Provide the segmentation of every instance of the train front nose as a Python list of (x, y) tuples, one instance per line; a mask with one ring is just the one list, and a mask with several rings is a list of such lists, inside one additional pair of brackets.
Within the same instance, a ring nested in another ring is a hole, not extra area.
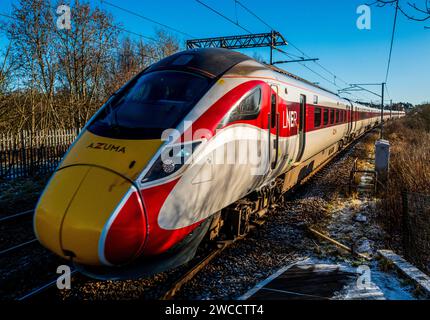
[(129, 262), (140, 253), (144, 245), (147, 231), (145, 214), (138, 190), (126, 179), (112, 171), (95, 166), (78, 165), (64, 168), (55, 173), (37, 206), (35, 216), (35, 230), (39, 240), (42, 244), (59, 255), (65, 257), (73, 257), (73, 261), (79, 264), (90, 265), (119, 265)]

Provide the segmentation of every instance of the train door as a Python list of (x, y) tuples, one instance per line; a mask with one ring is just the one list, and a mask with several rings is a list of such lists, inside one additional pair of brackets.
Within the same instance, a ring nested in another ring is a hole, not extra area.
[(347, 101), (350, 103), (346, 105), (346, 112), (344, 121), (346, 121), (347, 125), (347, 131), (346, 135), (349, 136), (351, 132), (351, 126), (352, 122), (351, 121), (352, 105), (350, 101)]
[[(270, 105), (270, 112), (268, 115), (268, 124), (269, 146), (269, 157), (271, 164), (271, 170), (275, 169), (278, 163), (279, 153), (279, 125), (280, 119), (278, 111), (278, 88), (276, 85), (272, 85), (271, 87), (273, 91), (271, 92)], [(273, 137), (273, 133), (276, 135)]]
[(351, 106), (349, 122), (350, 122), (351, 133), (354, 133), (355, 131), (355, 124), (356, 126), (355, 118), (356, 108), (354, 108), (354, 106), (352, 102), (350, 102)]
[(296, 160), (297, 162), (300, 161), (303, 155), (305, 149), (306, 139), (306, 133), (305, 135), (306, 129), (306, 96), (304, 95), (300, 95), (300, 111), (298, 125), (298, 126), (299, 148)]

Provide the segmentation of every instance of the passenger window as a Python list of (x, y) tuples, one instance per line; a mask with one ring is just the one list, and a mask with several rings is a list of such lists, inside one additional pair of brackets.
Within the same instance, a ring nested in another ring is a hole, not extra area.
[(338, 110), (336, 110), (336, 123), (339, 123), (340, 121), (340, 111)]
[(328, 109), (324, 109), (323, 118), (324, 118), (323, 122), (324, 120), (323, 124), (326, 125), (328, 124), (329, 116), (329, 111)]
[(315, 128), (320, 127), (321, 123), (321, 108), (315, 108), (314, 113), (314, 126)]
[(334, 109), (331, 109), (330, 112), (330, 123), (332, 124), (334, 123), (334, 119), (335, 113)]
[(223, 126), (229, 123), (240, 120), (252, 120), (257, 118), (259, 114), (261, 105), (261, 89), (262, 88), (258, 87), (252, 91), (237, 105), (237, 107), (232, 110), (221, 123)]

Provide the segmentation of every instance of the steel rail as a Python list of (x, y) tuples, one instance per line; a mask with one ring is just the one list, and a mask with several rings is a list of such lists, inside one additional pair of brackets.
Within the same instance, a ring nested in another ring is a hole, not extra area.
[(15, 214), (9, 215), (5, 217), (0, 218), (0, 223), (3, 222), (13, 220), (20, 217), (32, 214), (35, 210), (33, 209), (31, 210), (29, 210)]
[[(179, 292), (182, 287), (191, 280), (205, 267), (215, 258), (227, 248), (238, 240), (242, 240), (247, 235), (242, 235), (244, 236), (237, 237), (233, 240), (230, 240), (218, 242), (218, 247), (216, 248), (190, 269), (181, 276), (173, 285), (159, 300), (169, 300), (173, 299), (175, 295)], [(249, 230), (247, 234), (256, 226), (251, 225)]]
[(31, 244), (36, 242), (39, 241), (35, 238), (33, 239), (22, 243), (0, 251), (0, 257), (1, 257), (6, 254), (11, 252), (16, 251), (16, 250)]
[[(56, 285), (58, 277), (32, 290), (20, 297), (15, 300), (19, 301), (23, 301), (33, 297), (40, 293), (44, 292), (45, 291), (50, 288), (51, 288), (55, 285)], [(72, 276), (78, 271), (76, 270), (72, 270), (71, 272), (71, 276)]]

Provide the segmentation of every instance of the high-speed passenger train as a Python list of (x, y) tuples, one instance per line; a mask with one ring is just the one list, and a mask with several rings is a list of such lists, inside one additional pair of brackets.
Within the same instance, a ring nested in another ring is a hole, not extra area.
[[(282, 177), (284, 191), (298, 183), (341, 148), (380, 122), (380, 111), (352, 102), (281, 70), (262, 64), (243, 54), (223, 49), (195, 49), (178, 53), (164, 59), (142, 71), (113, 95), (87, 124), (69, 150), (51, 178), (38, 203), (34, 219), (35, 234), (42, 244), (58, 255), (73, 261), (81, 271), (98, 278), (130, 278), (154, 273), (180, 265), (193, 257), (199, 244), (212, 227), (215, 219), (224, 208), (249, 195), (272, 187), (274, 179)], [(403, 116), (401, 111), (384, 111), (384, 119)]]

